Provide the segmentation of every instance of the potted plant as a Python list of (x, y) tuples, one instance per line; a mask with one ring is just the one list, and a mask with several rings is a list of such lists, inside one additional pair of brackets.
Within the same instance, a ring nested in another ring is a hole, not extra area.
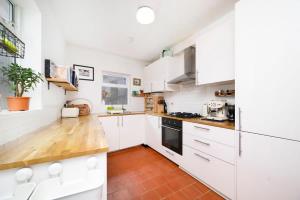
[(9, 112), (10, 111), (24, 111), (29, 109), (29, 107), (30, 97), (23, 97), (24, 92), (28, 92), (30, 90), (35, 88), (39, 82), (43, 81), (43, 77), (41, 73), (36, 73), (30, 68), (24, 68), (18, 64), (12, 63), (10, 66), (6, 67), (1, 67), (0, 69), (2, 72), (4, 77), (6, 77), (11, 87), (12, 91), (14, 91), (15, 95), (16, 96), (11, 96), (7, 97), (7, 103)]

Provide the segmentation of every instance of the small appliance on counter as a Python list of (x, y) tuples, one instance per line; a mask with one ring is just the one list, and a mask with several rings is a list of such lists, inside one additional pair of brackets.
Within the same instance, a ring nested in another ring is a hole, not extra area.
[(227, 105), (227, 114), (228, 120), (234, 122), (235, 120), (235, 105)]
[(228, 119), (227, 117), (226, 106), (227, 105), (226, 100), (210, 100), (208, 104), (208, 115), (204, 118), (207, 120), (217, 121), (222, 122)]
[(67, 107), (63, 107), (65, 108), (62, 108), (62, 112), (61, 114), (62, 118), (77, 118), (79, 115), (79, 108), (75, 107), (71, 108)]

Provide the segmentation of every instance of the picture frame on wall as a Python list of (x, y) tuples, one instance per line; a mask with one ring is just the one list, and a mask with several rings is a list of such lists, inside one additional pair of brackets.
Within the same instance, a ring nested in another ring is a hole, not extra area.
[(94, 67), (85, 66), (81, 65), (74, 64), (73, 67), (73, 68), (76, 72), (79, 80), (94, 81)]
[(137, 78), (133, 78), (133, 85), (136, 86), (141, 86), (141, 79)]

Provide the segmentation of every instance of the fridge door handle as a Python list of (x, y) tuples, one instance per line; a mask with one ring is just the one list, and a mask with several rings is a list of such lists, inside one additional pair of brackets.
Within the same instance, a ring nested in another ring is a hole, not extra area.
[(241, 114), (242, 112), (240, 107), (238, 107), (238, 130), (241, 131), (242, 130), (241, 119)]
[(238, 134), (238, 153), (240, 158), (242, 154), (242, 143), (241, 138), (242, 140), (241, 131), (239, 131)]
[(239, 117), (238, 115), (239, 121), (239, 123), (238, 130), (239, 128), (238, 133), (238, 152), (240, 158), (242, 154), (242, 143), (241, 138), (242, 140), (241, 132), (242, 128), (241, 130), (241, 109), (242, 108), (238, 107), (238, 113)]

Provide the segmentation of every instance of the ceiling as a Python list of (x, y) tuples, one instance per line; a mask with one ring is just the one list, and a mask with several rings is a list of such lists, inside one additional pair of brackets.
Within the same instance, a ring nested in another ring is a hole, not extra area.
[[(147, 61), (151, 61), (159, 57), (160, 52), (165, 48), (173, 45), (181, 41), (189, 36), (218, 17), (220, 17), (233, 8), (234, 4), (237, 0), (83, 0), (47, 0), (47, 3), (61, 28), (67, 43), (79, 45), (84, 47), (95, 48), (107, 52), (139, 60)], [(143, 5), (147, 5), (154, 9), (156, 16), (154, 23), (147, 25), (142, 25), (137, 22), (135, 16), (137, 8)]]

